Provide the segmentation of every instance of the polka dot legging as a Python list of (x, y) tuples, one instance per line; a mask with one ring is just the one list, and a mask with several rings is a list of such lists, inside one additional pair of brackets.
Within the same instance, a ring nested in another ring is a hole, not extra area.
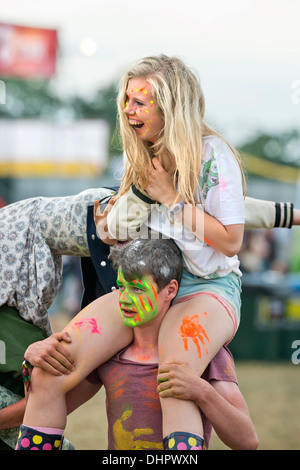
[(194, 434), (186, 433), (175, 432), (167, 436), (164, 440), (164, 450), (202, 450), (204, 442), (202, 437)]
[(20, 431), (16, 447), (16, 450), (59, 450), (61, 447), (63, 439), (63, 436), (59, 434), (50, 434), (22, 425)]

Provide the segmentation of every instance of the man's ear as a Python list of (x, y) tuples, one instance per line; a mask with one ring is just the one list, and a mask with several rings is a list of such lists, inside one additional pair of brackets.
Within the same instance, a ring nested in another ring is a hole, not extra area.
[(176, 297), (178, 290), (178, 282), (176, 279), (172, 279), (168, 285), (166, 286), (167, 288), (168, 297), (170, 301), (174, 299)]

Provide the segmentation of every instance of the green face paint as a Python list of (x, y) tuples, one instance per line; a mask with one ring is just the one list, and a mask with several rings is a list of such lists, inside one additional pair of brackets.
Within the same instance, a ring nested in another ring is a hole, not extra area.
[(151, 321), (156, 317), (158, 309), (158, 305), (157, 286), (150, 275), (147, 275), (141, 278), (134, 279), (128, 282), (124, 277), (121, 268), (118, 272), (117, 284), (119, 289), (119, 304), (124, 325), (131, 327), (135, 327), (140, 326)]

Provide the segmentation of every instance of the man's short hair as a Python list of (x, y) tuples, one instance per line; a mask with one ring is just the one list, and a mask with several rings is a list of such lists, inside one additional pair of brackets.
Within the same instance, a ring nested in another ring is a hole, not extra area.
[(110, 258), (115, 269), (121, 268), (124, 278), (129, 281), (137, 277), (141, 277), (145, 275), (152, 275), (154, 280), (161, 291), (165, 286), (169, 284), (172, 279), (176, 279), (180, 285), (183, 267), (183, 261), (181, 252), (173, 240), (169, 239), (143, 239), (137, 238), (120, 246), (116, 245), (110, 249), (109, 260)]

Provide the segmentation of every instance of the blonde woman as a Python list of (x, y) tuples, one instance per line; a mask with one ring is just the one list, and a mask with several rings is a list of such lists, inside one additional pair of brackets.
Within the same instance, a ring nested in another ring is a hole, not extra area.
[[(198, 81), (192, 72), (179, 59), (160, 56), (142, 59), (125, 76), (120, 89), (119, 101), (120, 126), (127, 162), (116, 206), (132, 191), (146, 201), (156, 201), (148, 222), (141, 225), (139, 235), (156, 236), (160, 233), (175, 240), (183, 253), (185, 268), (179, 293), (161, 325), (159, 343), (161, 371), (167, 380), (159, 385), (159, 394), (167, 397), (162, 399), (164, 445), (166, 449), (201, 449), (203, 445), (203, 427), (200, 412), (191, 401), (176, 399), (167, 365), (169, 361), (185, 361), (200, 375), (222, 346), (231, 340), (239, 324), (240, 308), (240, 274), (237, 253), (242, 243), (244, 223), (244, 177), (238, 153), (204, 123), (204, 98)], [(68, 375), (52, 376), (39, 367), (33, 369), (30, 391), (18, 445), (19, 449), (35, 447), (34, 441), (45, 442), (45, 448), (58, 449), (66, 423), (66, 394), (93, 370), (130, 343), (132, 339), (132, 331), (124, 326), (120, 318), (117, 291), (98, 298), (76, 316), (65, 329), (72, 341), (65, 346), (76, 361), (75, 369)], [(113, 205), (107, 220), (105, 215), (96, 217), (98, 231), (102, 239), (106, 238), (108, 243), (115, 243), (112, 220), (116, 220)], [(130, 314), (133, 320), (139, 318), (149, 305), (137, 301), (136, 308)], [(126, 222), (126, 217), (120, 221), (119, 228)], [(58, 361), (64, 359), (59, 352)], [(142, 286), (136, 286), (137, 294)]]
[[(151, 233), (155, 232), (174, 239), (182, 251), (185, 263), (185, 268), (179, 292), (160, 329), (160, 362), (165, 363), (174, 359), (186, 361), (201, 375), (206, 366), (222, 346), (230, 341), (236, 332), (240, 319), (240, 273), (237, 255), (243, 241), (245, 179), (238, 153), (204, 122), (204, 97), (198, 80), (180, 59), (162, 56), (143, 59), (125, 76), (119, 97), (120, 128), (127, 160), (125, 172), (120, 189), (120, 197), (133, 188), (138, 188), (157, 203), (148, 222)], [(192, 403), (171, 398), (161, 400), (165, 441), (165, 449), (189, 449), (191, 441), (196, 447), (201, 447), (203, 432), (201, 417)], [(108, 235), (111, 235), (114, 206), (108, 215)], [(170, 380), (158, 387), (161, 392), (170, 387)]]

